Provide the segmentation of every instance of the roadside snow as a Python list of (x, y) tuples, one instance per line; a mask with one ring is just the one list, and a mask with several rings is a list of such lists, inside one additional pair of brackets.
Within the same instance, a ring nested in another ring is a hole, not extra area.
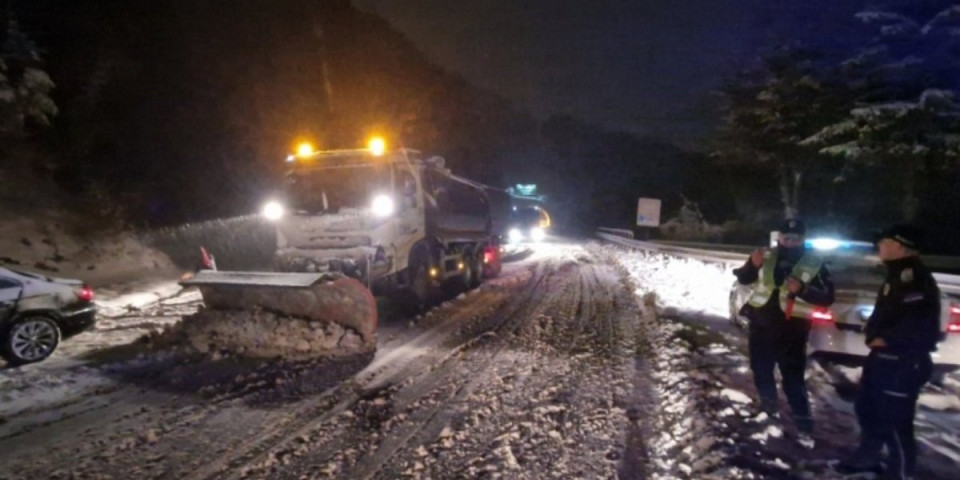
[(655, 253), (629, 252), (618, 255), (620, 261), (627, 269), (639, 288), (639, 295), (649, 292), (656, 292), (658, 309), (668, 312), (675, 310), (726, 317), (728, 313), (728, 292), (734, 280), (731, 267), (714, 264), (708, 264), (698, 260), (677, 258)]
[(0, 372), (0, 420), (31, 410), (43, 410), (63, 403), (69, 400), (110, 386), (113, 382), (100, 374), (97, 370), (84, 367), (70, 369), (70, 375), (62, 375), (60, 371), (48, 369), (42, 364), (34, 364), (15, 369), (8, 369)]
[(779, 427), (774, 425), (768, 425), (766, 429), (760, 432), (753, 434), (750, 438), (761, 443), (762, 444), (767, 442), (769, 438), (782, 438), (784, 434), (783, 430)]
[(720, 396), (735, 403), (742, 404), (748, 404), (752, 403), (752, 399), (747, 395), (737, 390), (725, 388), (720, 391)]
[(135, 235), (128, 233), (83, 237), (73, 234), (67, 227), (71, 220), (53, 212), (27, 216), (16, 215), (9, 212), (0, 215), (0, 263), (48, 275), (80, 279), (94, 286), (99, 286), (137, 279), (175, 275), (176, 269), (170, 259), (164, 254), (143, 244)]
[(0, 368), (0, 433), (15, 427), (17, 416), (27, 412), (38, 412), (52, 409), (76, 402), (98, 392), (107, 392), (116, 387), (115, 381), (108, 375), (110, 364), (95, 366), (90, 355), (115, 347), (134, 345), (134, 349), (142, 348), (134, 343), (145, 335), (180, 322), (181, 315), (194, 312), (199, 304), (199, 294), (193, 291), (183, 291), (174, 280), (157, 281), (141, 281), (97, 289), (98, 321), (93, 328), (73, 337), (63, 340), (54, 355), (40, 363), (13, 368)]
[(102, 316), (110, 317), (135, 310), (139, 310), (180, 293), (183, 288), (174, 280), (150, 280), (125, 284), (121, 286), (105, 287), (97, 290), (98, 297), (96, 303)]
[(960, 412), (960, 399), (953, 395), (938, 393), (922, 393), (919, 400), (919, 404), (921, 407), (936, 411), (945, 411)]
[[(781, 471), (810, 464), (810, 458), (836, 458), (839, 449), (856, 444), (855, 421), (850, 388), (858, 385), (861, 369), (831, 364), (829, 374), (813, 361), (807, 374), (816, 416), (823, 415), (815, 433), (817, 448), (811, 450), (800, 448), (780, 425), (769, 425), (771, 418), (751, 417), (756, 408), (749, 394), (727, 383), (738, 377), (738, 382), (751, 383), (747, 357), (727, 345), (709, 343), (697, 352), (680, 353), (688, 347), (677, 341), (695, 334), (669, 319), (681, 319), (705, 328), (731, 342), (744, 342), (745, 333), (730, 334), (720, 330), (727, 325), (729, 291), (733, 281), (732, 268), (695, 260), (673, 258), (664, 255), (605, 246), (627, 270), (637, 289), (637, 296), (654, 305), (661, 318), (661, 328), (673, 334), (672, 350), (657, 353), (674, 359), (657, 365), (659, 383), (673, 386), (662, 392), (664, 416), (684, 415), (658, 433), (651, 447), (653, 459), (665, 470), (672, 471), (677, 476), (664, 478), (767, 478), (770, 469)], [(926, 449), (921, 458), (932, 478), (954, 478), (943, 473), (960, 467), (960, 374), (950, 374), (941, 389), (930, 387), (921, 395), (916, 424), (918, 440)], [(687, 458), (677, 452), (706, 452), (688, 445), (696, 439), (714, 443), (719, 438), (731, 443), (731, 447), (714, 450), (714, 462), (730, 462), (735, 456), (741, 467), (718, 476), (692, 475)], [(707, 434), (696, 427), (703, 422), (715, 422), (711, 428), (727, 435)], [(704, 412), (703, 402), (710, 402), (711, 413)], [(697, 390), (689, 387), (697, 378), (701, 381)]]

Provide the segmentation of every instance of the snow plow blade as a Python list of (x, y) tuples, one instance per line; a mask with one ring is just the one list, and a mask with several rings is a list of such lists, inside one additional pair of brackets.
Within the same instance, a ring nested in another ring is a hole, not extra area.
[(220, 311), (264, 311), (286, 318), (291, 318), (321, 325), (337, 324), (355, 331), (362, 339), (363, 347), (375, 349), (378, 318), (375, 300), (371, 292), (360, 281), (339, 274), (316, 273), (235, 272), (203, 270), (196, 273), (193, 277), (179, 282), (185, 286), (196, 286), (200, 290), (206, 309)]

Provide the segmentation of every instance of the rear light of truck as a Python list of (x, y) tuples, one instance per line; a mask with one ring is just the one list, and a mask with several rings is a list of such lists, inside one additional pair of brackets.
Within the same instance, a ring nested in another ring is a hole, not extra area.
[(950, 306), (950, 316), (949, 321), (947, 327), (947, 331), (951, 333), (960, 333), (960, 305), (954, 305), (956, 304)]
[(92, 288), (84, 284), (78, 291), (77, 289), (75, 293), (77, 297), (80, 301), (88, 302), (92, 302), (94, 298), (94, 292)]
[(501, 248), (494, 246), (488, 246), (484, 248), (483, 260), (485, 264), (489, 264), (494, 262), (497, 258)]
[(822, 309), (818, 308), (811, 313), (811, 318), (814, 322), (827, 323), (833, 323), (835, 319), (833, 313), (828, 309)]

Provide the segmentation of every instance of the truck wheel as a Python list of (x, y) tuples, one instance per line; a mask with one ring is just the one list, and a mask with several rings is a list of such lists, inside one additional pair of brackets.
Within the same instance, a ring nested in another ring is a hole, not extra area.
[(59, 344), (61, 333), (59, 328), (53, 320), (45, 316), (39, 315), (29, 315), (15, 322), (5, 331), (0, 346), (0, 354), (10, 365), (20, 365), (42, 361), (51, 355)]
[(480, 249), (476, 250), (471, 259), (473, 265), (471, 278), (469, 284), (469, 288), (473, 289), (479, 287), (483, 280), (485, 275), (484, 255), (481, 247)]
[(426, 310), (432, 297), (432, 288), (430, 284), (429, 269), (423, 262), (418, 262), (413, 269), (413, 275), (410, 281), (410, 286), (406, 304), (415, 313), (421, 313)]
[(470, 289), (473, 283), (474, 270), (473, 257), (468, 250), (460, 257), (459, 262), (463, 264), (463, 268), (460, 273), (458, 287), (462, 291), (466, 291)]

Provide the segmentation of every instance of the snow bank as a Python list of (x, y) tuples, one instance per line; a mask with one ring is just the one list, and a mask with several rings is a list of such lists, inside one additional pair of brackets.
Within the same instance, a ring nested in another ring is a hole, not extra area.
[(728, 302), (730, 289), (735, 279), (732, 272), (733, 268), (722, 265), (705, 263), (698, 260), (678, 258), (660, 254), (635, 251), (619, 251), (617, 255), (618, 261), (627, 269), (637, 286), (639, 295), (655, 291), (658, 310), (671, 309), (718, 316), (726, 318), (729, 312)]
[(0, 216), (0, 263), (61, 277), (79, 278), (93, 285), (98, 286), (135, 278), (168, 276), (176, 274), (173, 264), (166, 255), (146, 245), (132, 234), (123, 233), (86, 237), (75, 235), (66, 227), (67, 221), (60, 215), (47, 212), (28, 217), (7, 212)]
[(165, 253), (182, 269), (193, 270), (201, 261), (200, 246), (205, 247), (216, 259), (218, 268), (222, 270), (259, 270), (270, 269), (277, 246), (275, 226), (271, 224), (258, 215), (244, 216), (189, 224), (148, 232), (143, 235), (145, 242)]
[[(802, 478), (836, 478), (822, 476), (810, 456), (837, 455), (833, 449), (854, 444), (856, 438), (843, 438), (847, 433), (837, 427), (847, 421), (853, 429), (853, 406), (848, 398), (842, 398), (836, 388), (857, 384), (861, 369), (831, 364), (829, 374), (813, 361), (808, 386), (812, 391), (818, 425), (815, 444), (800, 446), (792, 430), (785, 429), (783, 422), (757, 415), (758, 407), (746, 392), (750, 391), (746, 357), (725, 345), (710, 343), (716, 331), (704, 334), (707, 341), (696, 347), (698, 330), (672, 319), (685, 317), (703, 325), (710, 325), (709, 316), (727, 316), (727, 300), (733, 279), (731, 268), (653, 254), (604, 246), (628, 271), (636, 286), (636, 294), (659, 314), (659, 327), (651, 333), (656, 363), (654, 367), (662, 414), (649, 443), (651, 455), (657, 473), (650, 478), (744, 478), (783, 478), (787, 471)], [(923, 454), (927, 471), (938, 472), (936, 478), (954, 478), (941, 472), (955, 471), (960, 454), (957, 449), (957, 375), (948, 375), (942, 389), (930, 388), (921, 395), (917, 423), (918, 441), (938, 455)]]
[(181, 353), (210, 355), (216, 358), (225, 355), (233, 355), (257, 358), (271, 358), (280, 357), (290, 360), (302, 360), (326, 356), (334, 356), (365, 352), (371, 349), (357, 332), (336, 323), (317, 322), (299, 318), (281, 316), (275, 313), (261, 310), (247, 311), (224, 311), (207, 309), (185, 317), (182, 322), (149, 339), (154, 349), (173, 350)]

